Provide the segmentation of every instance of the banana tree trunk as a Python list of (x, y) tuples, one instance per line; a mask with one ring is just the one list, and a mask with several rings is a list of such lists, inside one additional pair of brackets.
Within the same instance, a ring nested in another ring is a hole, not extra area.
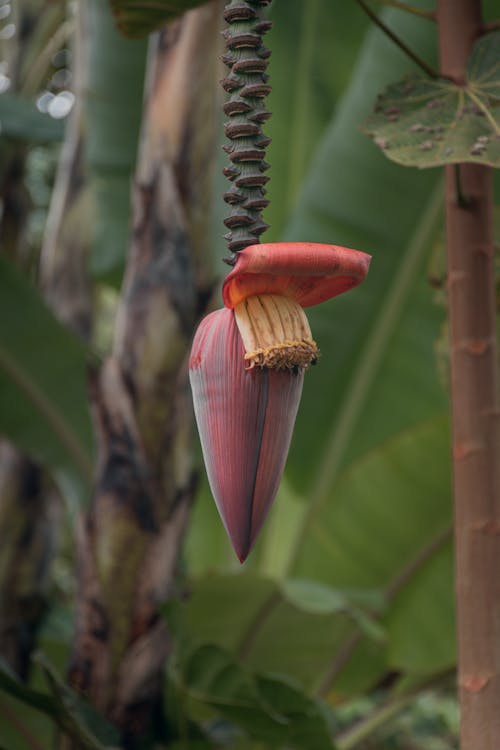
[(188, 392), (186, 359), (193, 328), (206, 303), (209, 274), (204, 260), (214, 144), (216, 72), (219, 38), (219, 2), (214, 2), (190, 12), (152, 38), (139, 160), (133, 193), (133, 223), (132, 240), (116, 327), (113, 353), (92, 380), (92, 401), (98, 441), (97, 485), (91, 508), (79, 527), (79, 570), (76, 632), (69, 674), (70, 684), (82, 693), (122, 731), (124, 746), (131, 747), (151, 731), (152, 718), (161, 704), (163, 670), (172, 642), (158, 608), (174, 591), (180, 551), (196, 484), (191, 462), (191, 408)]

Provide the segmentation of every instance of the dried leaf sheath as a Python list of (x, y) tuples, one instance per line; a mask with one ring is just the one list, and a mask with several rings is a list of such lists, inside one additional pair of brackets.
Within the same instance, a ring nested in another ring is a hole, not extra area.
[(194, 340), (190, 363), (190, 377), (194, 400), (195, 413), (210, 484), (218, 509), (239, 559), (243, 561), (247, 556), (266, 517), (277, 491), (285, 465), (303, 385), (303, 370), (296, 373), (258, 368), (246, 369), (243, 344), (231, 310), (223, 309), (213, 313), (203, 320)]

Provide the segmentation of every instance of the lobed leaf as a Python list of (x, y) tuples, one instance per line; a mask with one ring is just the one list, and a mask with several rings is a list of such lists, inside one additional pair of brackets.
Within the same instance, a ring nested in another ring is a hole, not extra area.
[(419, 77), (411, 77), (390, 86), (378, 97), (374, 112), (366, 122), (365, 128), (388, 158), (402, 165), (423, 168), (465, 162), (471, 162), (500, 167), (500, 31), (484, 35), (476, 43), (467, 66), (467, 77), (464, 86), (444, 79), (430, 80)]

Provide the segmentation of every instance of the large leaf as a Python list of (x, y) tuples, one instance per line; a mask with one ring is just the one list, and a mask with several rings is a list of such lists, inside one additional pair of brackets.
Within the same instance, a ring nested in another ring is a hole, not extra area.
[(226, 651), (217, 646), (205, 644), (194, 649), (184, 661), (178, 665), (178, 682), (181, 690), (198, 703), (211, 707), (242, 728), (251, 736), (262, 741), (272, 743), (272, 747), (309, 748), (313, 750), (334, 750), (325, 719), (318, 704), (307, 696), (291, 681), (271, 675), (251, 675), (241, 668)]
[(83, 484), (89, 483), (92, 473), (92, 433), (87, 401), (86, 374), (86, 350), (68, 330), (58, 322), (35, 289), (5, 260), (0, 258), (0, 431), (29, 453), (51, 467), (78, 477)]
[[(445, 397), (436, 381), (432, 346), (443, 314), (432, 302), (432, 295), (425, 282), (424, 269), (441, 208), (438, 173), (407, 171), (387, 161), (358, 129), (369, 108), (368, 97), (398, 70), (403, 72), (409, 65), (403, 54), (376, 31), (370, 32), (348, 90), (316, 154), (297, 209), (286, 233), (286, 239), (335, 242), (373, 253), (373, 262), (365, 284), (333, 301), (310, 310), (313, 333), (323, 353), (320, 365), (308, 374), (289, 461), (289, 479), (311, 499), (311, 488), (322, 484), (324, 495), (328, 495), (338, 470), (355, 457), (380, 444), (385, 439), (434, 414), (445, 405)], [(386, 21), (424, 54), (430, 54), (431, 42), (428, 27), (404, 14), (388, 12)]]
[(467, 66), (467, 76), (465, 85), (459, 85), (447, 80), (432, 80), (415, 77), (392, 84), (378, 97), (374, 112), (366, 123), (366, 129), (374, 138), (375, 142), (391, 160), (406, 166), (430, 167), (454, 163), (471, 162), (500, 167), (500, 31), (485, 36), (476, 42)]
[[(367, 94), (409, 66), (376, 30), (368, 38), (348, 92), (316, 156), (297, 211), (286, 233), (287, 238), (335, 242), (374, 253), (371, 271), (364, 285), (342, 298), (310, 311), (313, 330), (323, 352), (322, 361), (306, 382), (289, 463), (289, 478), (306, 503), (295, 537), (290, 538), (289, 574), (318, 579), (330, 585), (387, 588), (411, 565), (450, 521), (448, 434), (445, 413), (448, 401), (436, 375), (433, 343), (439, 332), (442, 316), (425, 281), (426, 264), (440, 216), (441, 198), (439, 175), (401, 169), (385, 160), (358, 130), (368, 110)], [(427, 26), (390, 11), (385, 20), (426, 57), (432, 55), (432, 42)], [(449, 638), (453, 640), (453, 621), (445, 622)], [(412, 629), (411, 638), (418, 640), (421, 634)], [(264, 541), (270, 546), (276, 538)]]
[(270, 226), (265, 241), (278, 241), (285, 225), (295, 208), (309, 163), (319, 139), (329, 124), (342, 92), (346, 87), (369, 21), (355, 4), (350, 2), (340, 3), (329, 0), (274, 0), (268, 15), (274, 26), (265, 40), (272, 52), (269, 70), (273, 89), (269, 97), (269, 107), (274, 116), (265, 124), (264, 131), (273, 139), (267, 151), (267, 159), (272, 166), (268, 188), (270, 204), (264, 215)]
[[(406, 670), (416, 674), (443, 671), (454, 666), (456, 659), (456, 640), (449, 624), (454, 622), (454, 602), (453, 587), (449, 585), (453, 575), (453, 545), (449, 543), (440, 548), (397, 595), (392, 606), (386, 622), (390, 637), (389, 664), (395, 670)], [(411, 637), (415, 631), (419, 632), (417, 638)]]
[[(283, 586), (257, 574), (209, 576), (195, 584), (190, 601), (182, 607), (182, 619), (176, 630), (190, 642), (213, 643), (227, 649), (258, 671), (268, 670), (293, 677), (309, 690), (319, 683), (329, 664), (328, 657), (333, 657), (339, 644), (354, 634), (366, 637), (380, 648), (380, 639), (385, 637), (382, 629), (376, 626), (370, 612), (374, 605), (382, 605), (376, 592), (335, 590), (309, 581), (288, 581)], [(377, 655), (375, 675), (385, 666)], [(373, 649), (367, 648), (364, 652), (369, 653), (373, 662)], [(369, 669), (371, 680), (375, 676)]]

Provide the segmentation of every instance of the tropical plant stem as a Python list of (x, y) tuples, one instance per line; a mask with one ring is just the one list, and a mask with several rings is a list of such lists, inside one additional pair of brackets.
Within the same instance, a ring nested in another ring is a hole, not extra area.
[[(492, 224), (492, 184), (490, 168), (471, 164), (460, 164), (460, 184), (467, 203), (458, 201), (454, 166), (446, 168), (446, 206), (450, 339), (455, 511), (455, 553), (458, 632), (458, 678), (461, 714), (461, 750), (496, 750), (500, 744), (500, 578), (500, 463), (498, 459), (500, 448), (495, 296), (494, 254)], [(482, 29), (480, 0), (438, 0), (437, 13), (442, 74), (460, 84), (464, 82), (467, 59), (473, 44)]]
[(420, 56), (407, 46), (405, 42), (388, 27), (376, 13), (375, 14), (364, 0), (355, 0), (372, 21), (379, 28), (411, 59), (428, 75), (432, 78), (437, 78), (438, 76), (437, 72), (424, 60)]
[[(263, 36), (271, 27), (271, 23), (263, 18), (263, 10), (271, 0), (229, 0), (224, 11), (224, 17), (228, 25), (223, 34), (226, 42), (226, 52), (222, 59), (229, 70), (229, 75), (223, 79), (222, 86), (230, 96), (223, 109), (229, 119), (225, 124), (225, 134), (230, 142), (224, 148), (231, 164), (223, 170), (232, 187), (223, 195), (224, 199), (231, 207), (231, 213), (223, 222), (229, 231), (225, 236), (230, 252), (235, 254), (247, 246), (258, 243), (260, 236), (268, 227), (262, 218), (262, 212), (269, 202), (265, 197), (268, 178), (264, 173), (270, 166), (264, 160), (266, 147), (271, 142), (262, 131), (262, 126), (271, 114), (265, 108), (265, 99), (271, 90), (266, 72), (270, 51), (262, 44)], [(235, 261), (235, 255), (226, 260), (231, 266)]]

